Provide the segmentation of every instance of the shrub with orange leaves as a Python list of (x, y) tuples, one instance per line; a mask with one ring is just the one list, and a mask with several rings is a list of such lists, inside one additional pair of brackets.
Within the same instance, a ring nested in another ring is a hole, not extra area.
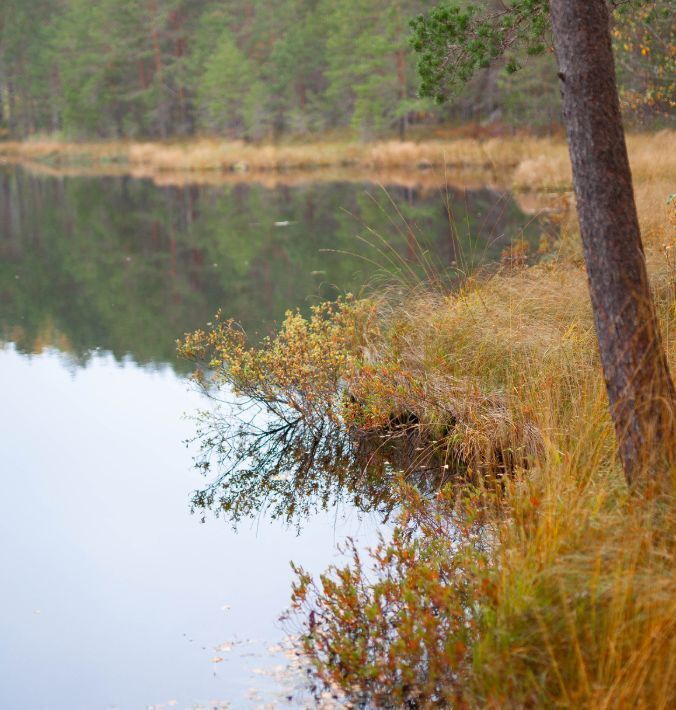
[[(348, 300), (318, 306), (306, 317), (291, 311), (277, 335), (252, 348), (234, 324), (218, 321), (211, 331), (187, 335), (180, 351), (204, 367), (197, 374), (206, 390), (226, 387), (261, 407), (262, 419), (236, 422), (207, 416), (203, 423), (201, 464), (206, 472), (215, 456), (219, 476), (194, 498), (197, 507), (217, 507), (235, 520), (267, 508), (289, 519), (310, 509), (313, 497), (326, 506), (344, 489), (359, 508), (400, 513), (392, 534), (366, 556), (350, 546), (351, 559), (315, 580), (298, 567), (291, 611), (317, 692), (336, 693), (348, 707), (567, 708), (667, 708), (676, 706), (676, 507), (673, 496), (648, 501), (629, 496), (619, 464), (598, 355), (585, 275), (570, 234), (563, 255), (546, 263), (499, 269), (487, 278), (471, 278), (451, 293), (431, 286), (381, 292), (367, 301)], [(640, 141), (643, 159), (634, 165), (652, 287), (670, 364), (675, 362), (674, 266), (670, 251), (674, 202), (670, 197), (664, 219), (667, 161), (654, 160), (672, 135), (665, 133)]]
[(315, 673), (318, 693), (327, 688), (350, 701), (376, 707), (462, 707), (471, 667), (471, 654), (478, 637), (483, 612), (491, 606), (494, 589), (481, 529), (469, 521), (468, 511), (479, 503), (468, 488), (462, 496), (463, 513), (455, 525), (459, 502), (450, 488), (440, 490), (433, 499), (425, 499), (410, 486), (401, 487), (403, 509), (391, 538), (369, 551), (370, 573), (354, 543), (347, 541), (351, 560), (345, 567), (333, 567), (316, 582), (302, 569), (294, 567), (298, 579), (293, 587), (292, 606), (288, 621), (301, 619), (301, 646)]
[(289, 310), (278, 333), (253, 347), (235, 323), (217, 318), (210, 330), (187, 334), (179, 347), (179, 354), (197, 363), (195, 378), (206, 394), (233, 393), (237, 399), (224, 409), (219, 407), (199, 415), (196, 436), (200, 449), (196, 464), (205, 475), (215, 472), (207, 487), (193, 494), (194, 509), (222, 511), (236, 522), (242, 517), (257, 514), (262, 508), (289, 521), (313, 508), (316, 503), (325, 507), (345, 489), (359, 500), (366, 488), (374, 488), (373, 496), (383, 500), (385, 484), (364, 475), (363, 466), (356, 464), (353, 439), (348, 434), (342, 418), (341, 394), (344, 388), (344, 374), (368, 328), (371, 305), (347, 297), (335, 303), (323, 303), (312, 308), (309, 318)]

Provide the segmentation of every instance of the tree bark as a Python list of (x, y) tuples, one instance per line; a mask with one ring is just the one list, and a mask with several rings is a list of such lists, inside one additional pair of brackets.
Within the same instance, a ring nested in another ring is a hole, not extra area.
[(4, 95), (4, 73), (2, 69), (1, 59), (0, 61), (0, 128), (5, 122), (5, 118)]
[(671, 481), (670, 470), (676, 456), (676, 401), (668, 364), (661, 340), (645, 262), (619, 105), (610, 33), (610, 19), (605, 0), (550, 0), (551, 18), (577, 206), (592, 305), (605, 381), (622, 464), (628, 483), (633, 486), (662, 485)]

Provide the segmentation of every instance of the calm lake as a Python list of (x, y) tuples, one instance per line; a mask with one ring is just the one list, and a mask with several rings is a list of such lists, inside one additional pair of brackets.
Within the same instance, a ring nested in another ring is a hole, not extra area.
[(0, 668), (0, 708), (135, 708), (287, 705), (288, 681), (275, 676), (287, 660), (276, 648), (286, 633), (277, 619), (289, 600), (290, 559), (317, 573), (340, 558), (336, 545), (350, 534), (362, 545), (374, 544), (382, 521), (339, 500), (292, 526), (270, 519), (265, 510), (234, 528), (228, 519), (190, 514), (191, 492), (205, 482), (192, 466), (192, 449), (184, 443), (196, 429), (187, 416), (212, 404), (188, 385), (189, 364), (174, 359), (176, 338), (209, 322), (217, 310), (239, 321), (255, 338), (270, 331), (288, 309), (308, 305), (414, 269), (421, 252), (440, 271), (495, 260), (514, 237), (537, 243), (543, 226), (522, 212), (509, 194), (491, 189), (384, 187), (361, 182), (308, 182), (271, 188), (256, 184), (158, 186), (151, 181), (119, 177), (42, 177), (18, 168), (0, 167), (0, 461), (4, 494), (0, 498), (0, 561), (2, 565)]

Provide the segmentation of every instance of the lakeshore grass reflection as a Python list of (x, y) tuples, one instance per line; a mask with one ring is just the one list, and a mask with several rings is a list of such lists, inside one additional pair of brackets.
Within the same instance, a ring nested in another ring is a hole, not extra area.
[(286, 308), (308, 305), (363, 286), (387, 263), (358, 236), (384, 235), (390, 246), (411, 263), (415, 256), (409, 226), (425, 236), (425, 247), (433, 260), (444, 267), (495, 259), (514, 237), (536, 244), (543, 227), (522, 213), (508, 193), (488, 189), (464, 190), (435, 190), (345, 182), (279, 186), (271, 190), (259, 184), (157, 186), (150, 181), (119, 177), (40, 177), (16, 167), (0, 167), (0, 294), (0, 339), (15, 342), (21, 352), (39, 352), (46, 346), (56, 347), (83, 362), (97, 349), (147, 365), (166, 363), (185, 374), (190, 367), (174, 358), (174, 338), (210, 320), (219, 308), (242, 324), (250, 334), (265, 335), (281, 320)]

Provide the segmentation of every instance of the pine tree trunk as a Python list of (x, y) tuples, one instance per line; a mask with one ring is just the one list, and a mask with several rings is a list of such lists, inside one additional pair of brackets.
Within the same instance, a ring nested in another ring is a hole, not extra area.
[(608, 11), (605, 0), (550, 0), (550, 9), (573, 175), (578, 214), (602, 365), (623, 468), (629, 485), (670, 484), (669, 465), (673, 466), (676, 449), (676, 402), (668, 365), (661, 341), (647, 274), (617, 93)]
[(3, 73), (1, 64), (0, 63), (0, 128), (5, 122), (5, 118), (4, 95), (4, 71)]

